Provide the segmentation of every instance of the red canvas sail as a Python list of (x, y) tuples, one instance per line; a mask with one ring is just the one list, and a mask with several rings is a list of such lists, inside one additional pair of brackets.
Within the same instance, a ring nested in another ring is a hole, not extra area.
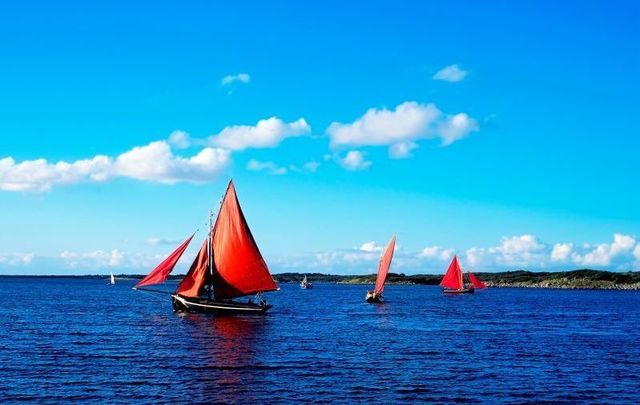
[(202, 292), (204, 284), (207, 279), (209, 269), (208, 265), (207, 238), (204, 242), (198, 254), (187, 273), (177, 288), (176, 293), (188, 297), (199, 297)]
[(214, 281), (216, 299), (226, 299), (263, 292), (274, 291), (277, 287), (257, 246), (243, 214), (237, 198), (233, 182), (230, 181), (213, 230)]
[(468, 272), (469, 279), (472, 285), (475, 289), (481, 289), (486, 288), (486, 284), (485, 284), (477, 277), (472, 273), (470, 272)]
[(440, 286), (451, 289), (463, 289), (462, 272), (458, 260), (457, 256), (454, 257), (447, 271), (441, 281)]
[(135, 288), (157, 284), (159, 284), (165, 281), (186, 249), (195, 234), (192, 235), (186, 240), (153, 270), (134, 287)]
[(394, 251), (396, 238), (395, 234), (390, 241), (384, 253), (381, 257), (379, 264), (378, 272), (374, 292), (377, 293), (382, 293), (386, 279), (391, 263)]

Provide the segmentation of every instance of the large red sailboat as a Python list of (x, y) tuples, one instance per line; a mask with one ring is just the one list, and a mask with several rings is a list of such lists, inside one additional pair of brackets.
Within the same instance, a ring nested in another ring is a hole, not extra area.
[(469, 284), (465, 285), (463, 276), (463, 272), (459, 263), (457, 256), (454, 257), (447, 271), (440, 282), (440, 286), (444, 287), (443, 293), (448, 294), (455, 294), (474, 293), (476, 289), (482, 289), (487, 287), (477, 276), (470, 272), (467, 272), (469, 280)]
[[(278, 289), (258, 248), (249, 228), (239, 204), (233, 182), (230, 180), (214, 225), (210, 216), (207, 236), (189, 270), (171, 297), (174, 310), (179, 311), (222, 314), (241, 313), (265, 313), (271, 306), (262, 297), (262, 293)], [(193, 234), (133, 288), (139, 289), (164, 282), (192, 240)], [(257, 297), (246, 302), (233, 301), (233, 299), (253, 295)]]
[(379, 262), (378, 270), (375, 287), (373, 291), (367, 291), (365, 299), (367, 303), (381, 303), (383, 297), (382, 293), (384, 289), (384, 285), (386, 280), (391, 263), (395, 247), (396, 236), (394, 235), (387, 246)]

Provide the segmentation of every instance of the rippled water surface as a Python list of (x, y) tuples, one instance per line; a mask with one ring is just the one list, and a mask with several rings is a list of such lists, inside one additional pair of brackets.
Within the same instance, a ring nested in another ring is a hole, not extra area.
[(53, 402), (76, 400), (92, 401), (205, 402), (288, 402), (314, 400), (322, 402), (407, 401), (529, 402), (548, 401), (571, 402), (640, 403), (640, 292), (576, 291), (520, 289), (494, 289), (471, 295), (444, 297), (435, 286), (388, 286), (386, 305), (364, 304), (365, 286), (318, 284), (311, 290), (302, 290), (296, 285), (281, 285), (282, 290), (268, 295), (275, 308), (265, 317), (225, 317), (173, 314), (168, 297), (130, 290), (134, 281), (121, 281), (114, 287), (107, 287), (104, 279), (0, 278), (0, 397), (4, 402), (21, 400)]

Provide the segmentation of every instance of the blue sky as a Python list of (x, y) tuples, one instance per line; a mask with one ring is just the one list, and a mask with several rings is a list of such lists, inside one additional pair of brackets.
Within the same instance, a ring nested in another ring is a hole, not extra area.
[[(144, 272), (205, 221), (208, 209), (216, 207), (230, 177), (234, 179), (245, 214), (272, 271), (374, 272), (381, 247), (396, 232), (399, 241), (394, 270), (409, 273), (443, 272), (452, 253), (459, 253), (464, 266), (479, 271), (525, 268), (535, 270), (590, 267), (624, 271), (640, 268), (640, 192), (637, 185), (640, 143), (637, 121), (640, 103), (640, 7), (634, 2), (436, 2), (328, 2), (313, 4), (286, 2), (210, 3), (81, 3), (18, 2), (4, 7), (0, 19), (0, 120), (4, 134), (0, 140), (0, 274)], [(194, 253), (195, 243), (181, 268)]]

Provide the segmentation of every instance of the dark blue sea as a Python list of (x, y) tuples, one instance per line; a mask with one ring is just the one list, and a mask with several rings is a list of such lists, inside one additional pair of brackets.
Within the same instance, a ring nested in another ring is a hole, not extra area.
[(435, 286), (387, 286), (385, 305), (364, 304), (365, 286), (318, 284), (310, 291), (291, 284), (281, 284), (281, 291), (267, 294), (274, 307), (267, 316), (216, 318), (206, 315), (172, 313), (169, 297), (131, 290), (134, 281), (119, 281), (115, 287), (106, 286), (106, 279), (0, 278), (0, 402), (164, 402), (197, 403), (364, 402), (388, 403), (401, 402), (537, 403), (545, 401), (567, 403), (640, 403), (640, 292), (524, 289), (491, 289), (472, 295), (444, 297)]

